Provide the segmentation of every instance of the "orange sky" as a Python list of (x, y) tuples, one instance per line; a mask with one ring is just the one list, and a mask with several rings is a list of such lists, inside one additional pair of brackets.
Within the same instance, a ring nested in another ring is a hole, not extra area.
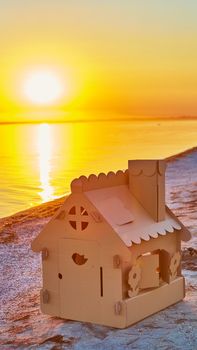
[[(196, 0), (166, 0), (162, 2), (157, 0), (115, 0), (73, 1), (53, 0), (34, 1), (16, 0), (2, 0), (0, 15), (0, 51), (0, 101), (1, 121), (29, 120), (28, 111), (50, 111), (97, 110), (130, 115), (197, 115), (197, 40), (197, 23), (196, 19), (197, 5)], [(55, 71), (67, 87), (65, 93), (60, 100), (50, 106), (37, 106), (27, 100), (22, 92), (23, 81), (26, 73), (42, 68)]]

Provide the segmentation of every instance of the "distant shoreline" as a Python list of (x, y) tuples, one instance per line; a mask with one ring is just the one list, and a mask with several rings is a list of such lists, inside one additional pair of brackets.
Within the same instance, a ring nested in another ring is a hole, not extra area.
[(167, 162), (169, 162), (173, 161), (178, 158), (186, 156), (186, 155), (194, 152), (197, 151), (197, 146), (194, 146), (194, 147), (186, 149), (187, 150), (181, 151), (181, 152), (174, 155), (170, 156), (166, 158), (165, 158)]

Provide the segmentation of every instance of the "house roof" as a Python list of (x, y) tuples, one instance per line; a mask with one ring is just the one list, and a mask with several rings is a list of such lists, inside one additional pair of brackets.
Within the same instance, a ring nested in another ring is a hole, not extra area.
[(166, 210), (166, 216), (165, 221), (155, 222), (152, 218), (142, 206), (130, 192), (127, 184), (112, 187), (108, 187), (86, 191), (83, 192), (91, 202), (119, 236), (124, 243), (130, 247), (133, 243), (140, 244), (142, 240), (148, 241), (151, 238), (156, 238), (160, 235), (165, 235), (170, 232), (174, 232), (174, 230), (181, 230), (183, 227), (179, 221), (171, 212), (167, 207)]
[[(96, 222), (100, 222), (100, 216), (102, 216), (124, 243), (125, 245), (129, 247), (133, 244), (140, 244), (142, 240), (148, 241), (151, 238), (156, 238), (160, 236), (164, 236), (169, 233), (179, 230), (181, 240), (188, 241), (191, 237), (190, 233), (167, 206), (165, 208), (165, 220), (156, 222), (143, 206), (136, 198), (129, 189), (129, 178), (128, 170), (124, 171), (118, 171), (116, 173), (110, 172), (107, 174), (101, 173), (97, 176), (92, 173), (89, 177), (81, 176), (73, 180), (71, 184), (71, 194), (80, 194), (86, 197), (96, 210), (97, 211), (91, 213), (94, 218)], [(39, 249), (38, 242), (42, 236), (47, 232), (44, 229), (41, 234), (33, 242), (34, 250)], [(70, 197), (68, 195), (66, 202)], [(57, 213), (53, 219), (59, 214)]]

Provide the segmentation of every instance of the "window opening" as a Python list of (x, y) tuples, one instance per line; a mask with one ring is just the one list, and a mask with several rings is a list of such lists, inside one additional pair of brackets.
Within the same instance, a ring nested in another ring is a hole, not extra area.
[(88, 216), (88, 214), (85, 208), (81, 207), (80, 206), (81, 215), (85, 215)]
[(71, 215), (76, 215), (76, 209), (74, 205), (70, 210), (69, 213)]
[(68, 213), (69, 215), (69, 222), (73, 229), (80, 231), (82, 231), (86, 229), (89, 223), (89, 216), (87, 211), (84, 207), (80, 206), (72, 206)]

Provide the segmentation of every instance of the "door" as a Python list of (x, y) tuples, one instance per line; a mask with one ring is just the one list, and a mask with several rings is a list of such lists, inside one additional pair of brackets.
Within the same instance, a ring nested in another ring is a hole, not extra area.
[(101, 277), (100, 271), (101, 269), (99, 262), (100, 259), (99, 254), (99, 247), (97, 243), (93, 241), (88, 241), (73, 239), (60, 239), (59, 244), (59, 274), (60, 300), (60, 315), (64, 318), (85, 321), (99, 322), (100, 301), (102, 292)]

